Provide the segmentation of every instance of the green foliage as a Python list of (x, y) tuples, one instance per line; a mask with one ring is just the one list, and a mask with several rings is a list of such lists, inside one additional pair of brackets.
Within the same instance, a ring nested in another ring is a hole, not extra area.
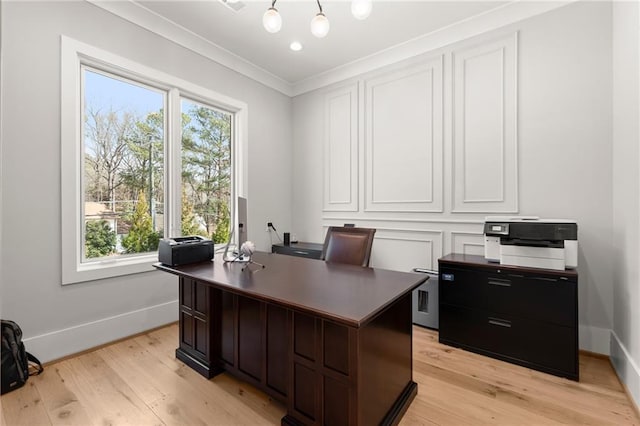
[(188, 199), (184, 191), (183, 192), (182, 196), (181, 211), (181, 235), (185, 236), (192, 235), (197, 235), (208, 236), (201, 231), (196, 221), (195, 215), (193, 209), (193, 205)]
[(226, 208), (226, 204), (221, 202), (220, 204), (223, 204), (222, 210), (227, 212), (217, 221), (216, 225), (216, 229), (212, 235), (212, 239), (214, 243), (224, 243), (228, 242), (229, 238), (229, 231), (230, 217), (228, 213), (228, 209)]
[[(112, 109), (92, 108), (85, 124), (85, 132), (87, 136), (85, 159), (85, 199), (106, 204), (118, 217), (120, 234), (130, 225), (129, 233), (120, 240), (125, 253), (138, 253), (156, 250), (160, 236), (157, 231), (151, 217), (160, 219), (165, 216), (164, 181), (165, 115), (162, 109), (149, 113), (142, 117), (131, 111), (116, 111)], [(229, 237), (231, 190), (231, 143), (233, 115), (192, 101), (182, 100), (182, 210), (181, 235), (200, 235), (208, 237), (218, 243), (225, 243)], [(87, 256), (102, 256), (101, 251), (93, 248), (97, 243), (87, 240)], [(109, 246), (109, 254), (116, 252), (115, 243)]]
[(85, 229), (85, 254), (86, 258), (93, 258), (106, 256), (111, 254), (115, 251), (116, 245), (116, 233), (111, 228), (106, 220), (95, 220), (86, 222)]
[(183, 137), (182, 141), (183, 149), (182, 154), (183, 172), (182, 177), (184, 185), (195, 214), (203, 219), (207, 229), (207, 233), (216, 243), (227, 242), (229, 235), (229, 204), (231, 192), (231, 115), (214, 109), (190, 103), (186, 114), (183, 114)]
[(153, 230), (152, 221), (150, 216), (148, 203), (144, 192), (140, 192), (134, 211), (131, 216), (131, 226), (128, 234), (122, 240), (122, 245), (127, 253), (143, 253), (157, 250), (160, 237), (159, 233)]
[(128, 154), (123, 162), (121, 176), (124, 186), (122, 195), (129, 198), (134, 198), (141, 190), (151, 194), (155, 200), (161, 201), (165, 198), (163, 193), (164, 131), (164, 110), (147, 114), (144, 120), (135, 121), (134, 129), (127, 137), (127, 144)]

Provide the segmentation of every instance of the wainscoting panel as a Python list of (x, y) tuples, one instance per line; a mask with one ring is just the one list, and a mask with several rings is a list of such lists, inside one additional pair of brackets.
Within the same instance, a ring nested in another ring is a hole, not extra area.
[(438, 220), (408, 221), (401, 218), (391, 219), (378, 218), (370, 219), (344, 216), (323, 220), (322, 240), (329, 226), (341, 226), (345, 223), (351, 223), (359, 227), (375, 228), (376, 232), (373, 245), (370, 266), (380, 268), (402, 271), (408, 271), (416, 267), (428, 268), (434, 270), (438, 269), (438, 258), (453, 252), (480, 255), (484, 255), (483, 221), (479, 220), (444, 219)]
[(325, 95), (325, 114), (324, 179), (324, 211), (358, 211), (358, 83), (342, 87)]
[(517, 32), (507, 37), (470, 47), (463, 47), (452, 52), (453, 92), (453, 143), (452, 212), (514, 213), (518, 211), (517, 132)]
[(451, 252), (455, 253), (459, 253), (484, 256), (484, 235), (481, 233), (469, 232), (451, 231)]
[(437, 261), (443, 254), (443, 232), (438, 230), (423, 230), (405, 229), (377, 228), (372, 251), (370, 267), (389, 269), (401, 271), (409, 271), (417, 266), (430, 269), (437, 269)]
[(442, 212), (443, 208), (443, 57), (439, 56), (421, 63), (374, 75), (364, 80), (365, 94), (365, 211), (418, 212)]

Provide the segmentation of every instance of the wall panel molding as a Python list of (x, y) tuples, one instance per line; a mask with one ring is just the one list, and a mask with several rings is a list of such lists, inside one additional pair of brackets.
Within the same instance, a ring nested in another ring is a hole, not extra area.
[(431, 230), (388, 228), (377, 228), (371, 259), (371, 267), (390, 269), (408, 272), (415, 267), (422, 267), (432, 269), (437, 269), (437, 260), (443, 256), (443, 230)]
[(452, 207), (451, 212), (518, 213), (518, 207), (517, 90), (518, 32), (483, 43), (460, 47), (451, 53), (452, 71)]
[(480, 255), (484, 256), (484, 234), (482, 233), (473, 232), (451, 231), (450, 236), (450, 252), (476, 255)]
[(418, 63), (371, 76), (364, 80), (365, 102), (365, 150), (364, 154), (365, 174), (365, 211), (420, 212), (443, 212), (443, 87), (443, 57), (441, 55)]
[[(484, 219), (468, 219), (444, 218), (416, 218), (394, 217), (376, 217), (368, 215), (364, 216), (352, 215), (354, 216), (337, 216), (323, 215), (323, 221), (331, 221), (349, 223), (372, 222), (372, 223), (379, 222), (417, 223), (431, 223), (454, 224), (467, 224), (482, 225), (485, 223)], [(324, 224), (323, 226), (337, 226), (335, 225), (328, 225)]]
[(324, 235), (329, 226), (341, 226), (345, 223), (353, 223), (357, 226), (375, 228), (376, 232), (372, 254), (371, 266), (403, 271), (407, 271), (415, 267), (423, 267), (438, 270), (438, 259), (446, 254), (454, 252), (484, 256), (484, 236), (482, 231), (484, 222), (480, 221), (476, 222), (450, 221), (445, 220), (424, 222), (408, 222), (402, 219), (377, 221), (373, 220), (359, 220), (343, 221), (339, 219), (325, 219), (322, 226)]
[(358, 211), (358, 161), (358, 82), (350, 85), (344, 86), (327, 93), (324, 98), (325, 108), (324, 163), (324, 211)]

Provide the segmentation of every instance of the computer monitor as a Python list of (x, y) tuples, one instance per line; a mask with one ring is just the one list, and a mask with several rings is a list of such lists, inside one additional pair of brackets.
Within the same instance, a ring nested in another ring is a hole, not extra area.
[(247, 241), (248, 230), (247, 225), (247, 199), (243, 197), (238, 197), (237, 203), (238, 233), (238, 247), (242, 246), (243, 243)]

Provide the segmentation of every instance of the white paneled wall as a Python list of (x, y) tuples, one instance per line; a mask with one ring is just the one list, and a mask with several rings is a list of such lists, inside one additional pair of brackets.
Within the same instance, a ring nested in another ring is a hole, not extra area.
[[(547, 218), (562, 217), (578, 220), (580, 245), (579, 251), (581, 348), (600, 352), (609, 345), (606, 330), (611, 328), (612, 226), (611, 196), (612, 180), (611, 115), (611, 5), (605, 2), (576, 2), (542, 15), (512, 23), (489, 33), (452, 37), (450, 41), (420, 55), (365, 72), (340, 83), (293, 98), (293, 230), (301, 241), (323, 242), (327, 226), (347, 224), (377, 228), (370, 265), (404, 271), (416, 267), (437, 268), (437, 258), (452, 252), (483, 255), (483, 222), (486, 215), (536, 215)], [(349, 108), (341, 107), (349, 119), (349, 152), (353, 152), (353, 132), (356, 128), (357, 162), (323, 156), (332, 136), (327, 136), (328, 121), (345, 119), (327, 114), (326, 102), (349, 87)], [(351, 190), (350, 210), (327, 204), (327, 161), (342, 165), (340, 176), (348, 176)]]
[(324, 153), (324, 211), (358, 211), (358, 84), (352, 84), (333, 91), (325, 96), (325, 130)]
[(365, 79), (365, 152), (365, 212), (383, 211), (404, 212), (441, 212), (443, 207), (443, 59), (439, 56), (419, 64), (380, 74)]
[[(371, 264), (375, 266), (403, 270), (418, 266), (437, 269), (437, 259), (451, 251), (473, 254), (483, 254), (482, 226), (484, 215), (496, 213), (516, 213), (518, 208), (517, 139), (517, 32), (506, 35), (463, 43), (432, 55), (426, 55), (368, 73), (344, 85), (324, 91), (324, 191), (323, 228), (348, 222), (377, 228)], [(475, 213), (472, 218), (457, 218), (457, 213)], [(445, 123), (449, 123), (451, 131), (446, 132)], [(450, 188), (448, 199), (444, 188)]]
[(517, 135), (517, 33), (498, 40), (452, 51), (453, 85), (453, 212), (513, 213), (518, 212)]
[(475, 255), (484, 255), (484, 235), (480, 232), (474, 232), (452, 231), (451, 234), (451, 252)]

